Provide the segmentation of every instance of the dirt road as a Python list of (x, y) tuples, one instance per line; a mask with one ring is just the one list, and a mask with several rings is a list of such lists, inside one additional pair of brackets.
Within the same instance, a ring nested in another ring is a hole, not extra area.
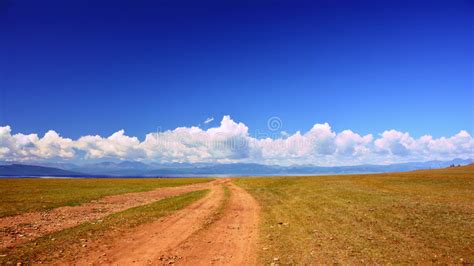
[(258, 233), (258, 213), (259, 209), (254, 199), (246, 192), (242, 189), (232, 184), (230, 185), (231, 197), (223, 216), (208, 228), (193, 235), (175, 249), (170, 249), (167, 253), (168, 256), (182, 257), (181, 263), (188, 265), (205, 265), (214, 264), (237, 265), (255, 265), (257, 262), (255, 251), (257, 250), (256, 244)]
[(219, 179), (211, 182), (175, 187), (169, 187), (161, 188), (146, 192), (130, 193), (105, 197), (99, 200), (73, 207), (68, 206), (56, 208), (49, 211), (43, 211), (26, 213), (14, 216), (0, 218), (0, 248), (10, 247), (25, 242), (29, 241), (49, 233), (72, 227), (88, 221), (93, 221), (114, 213), (119, 212), (134, 207), (147, 204), (164, 198), (202, 189), (207, 189), (215, 185), (225, 182), (225, 180)]
[(99, 243), (89, 243), (87, 249), (78, 251), (74, 258), (66, 258), (58, 263), (63, 263), (81, 265), (100, 265), (104, 264), (123, 265), (133, 264), (142, 265), (180, 264), (193, 265), (223, 264), (230, 265), (253, 265), (257, 263), (255, 253), (256, 249), (259, 207), (257, 203), (247, 192), (233, 184), (230, 180), (225, 180), (225, 185), (230, 189), (230, 197), (225, 201), (223, 185), (215, 185), (211, 187), (211, 192), (204, 198), (177, 212), (158, 221), (137, 227), (119, 236), (115, 236), (104, 245), (104, 239)]

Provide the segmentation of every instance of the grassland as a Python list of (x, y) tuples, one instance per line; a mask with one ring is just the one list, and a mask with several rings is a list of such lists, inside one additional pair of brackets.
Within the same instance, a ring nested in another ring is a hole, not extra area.
[(151, 178), (141, 179), (135, 179), (0, 179), (0, 217), (3, 217), (29, 211), (34, 211), (50, 209), (62, 206), (74, 206), (110, 195), (114, 195), (132, 192), (141, 192), (163, 187), (170, 187), (210, 181), (212, 179), (198, 178)]
[(0, 258), (0, 264), (4, 264), (10, 262), (20, 262), (27, 263), (33, 260), (37, 262), (39, 261), (46, 262), (66, 256), (74, 257), (77, 250), (85, 246), (89, 241), (100, 239), (106, 244), (107, 242), (107, 237), (112, 238), (118, 235), (125, 230), (129, 230), (141, 224), (152, 222), (175, 211), (183, 208), (204, 197), (210, 190), (199, 190), (168, 198), (146, 205), (133, 208), (117, 213), (108, 216), (103, 219), (92, 222), (87, 222), (75, 227), (70, 228), (41, 237), (32, 242), (28, 242), (13, 249), (5, 249), (0, 251), (4, 256)]
[(298, 177), (244, 178), (235, 182), (250, 192), (262, 206), (260, 251), (261, 262), (267, 264), (275, 260), (281, 264), (348, 263), (412, 263), (416, 262), (437, 263), (474, 263), (474, 165), (464, 167), (404, 173), (369, 175), (350, 175)]

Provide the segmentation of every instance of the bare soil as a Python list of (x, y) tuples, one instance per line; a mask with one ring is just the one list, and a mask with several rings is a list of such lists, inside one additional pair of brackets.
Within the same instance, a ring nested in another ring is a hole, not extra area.
[(202, 189), (207, 189), (217, 184), (224, 182), (226, 180), (217, 180), (207, 183), (201, 183), (183, 186), (161, 188), (146, 192), (130, 193), (105, 197), (99, 200), (77, 206), (65, 206), (46, 211), (24, 213), (19, 215), (0, 218), (0, 249), (7, 247), (14, 247), (19, 244), (35, 239), (46, 234), (76, 226), (82, 223), (98, 220), (108, 215), (134, 207), (147, 204), (164, 198)]
[(124, 265), (134, 264), (143, 265), (181, 264), (194, 265), (222, 264), (229, 265), (257, 265), (256, 246), (258, 238), (259, 206), (255, 200), (244, 190), (233, 184), (229, 179), (221, 180), (230, 188), (230, 196), (225, 205), (223, 186), (215, 182), (210, 186), (211, 191), (206, 197), (170, 215), (152, 223), (141, 225), (119, 235), (112, 233), (96, 242), (88, 243), (87, 247), (81, 249), (74, 253), (74, 257), (65, 258), (57, 263), (62, 264), (91, 265), (101, 265), (105, 264)]
[(176, 248), (167, 251), (165, 256), (182, 258), (178, 262), (187, 265), (207, 265), (212, 264), (223, 265), (253, 265), (257, 264), (257, 259), (256, 255), (258, 236), (258, 219), (259, 207), (255, 200), (246, 191), (232, 184), (230, 185), (231, 195), (229, 205), (221, 218), (214, 223), (206, 230), (200, 231), (189, 238)]

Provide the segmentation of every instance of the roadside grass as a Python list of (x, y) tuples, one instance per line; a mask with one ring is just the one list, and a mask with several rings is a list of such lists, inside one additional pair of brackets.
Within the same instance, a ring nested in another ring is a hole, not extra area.
[(163, 187), (170, 187), (186, 185), (195, 183), (208, 182), (213, 179), (203, 178), (134, 178), (111, 179), (107, 178), (57, 179), (20, 178), (18, 179), (0, 179), (0, 218), (25, 212), (51, 209), (62, 206), (74, 206), (107, 196), (127, 193), (132, 192), (141, 192)]
[(298, 177), (244, 178), (239, 179), (235, 182), (250, 192), (262, 206), (260, 253), (261, 262), (266, 264), (274, 262), (286, 264), (343, 263), (341, 264), (378, 263), (474, 263), (474, 166), (466, 166), (446, 169), (370, 175), (349, 175)]
[(124, 211), (112, 214), (100, 220), (92, 222), (87, 222), (77, 226), (43, 236), (33, 241), (22, 244), (12, 249), (7, 248), (0, 251), (0, 265), (19, 262), (28, 264), (41, 261), (43, 263), (64, 257), (77, 257), (81, 248), (91, 241), (104, 241), (112, 234), (117, 235), (126, 230), (128, 230), (142, 224), (148, 223), (170, 214), (175, 211), (181, 209), (202, 198), (209, 193), (209, 190), (199, 190), (168, 198), (154, 202), (150, 204), (128, 209)]

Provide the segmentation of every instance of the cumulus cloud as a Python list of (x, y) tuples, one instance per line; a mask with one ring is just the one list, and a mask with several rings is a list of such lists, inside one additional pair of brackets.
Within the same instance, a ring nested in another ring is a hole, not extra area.
[(10, 160), (29, 160), (55, 158), (73, 158), (75, 154), (74, 147), (74, 141), (70, 139), (61, 137), (59, 134), (52, 130), (49, 131), (40, 139), (37, 134), (29, 134), (27, 135), (20, 133), (12, 135), (10, 126), (5, 126), (0, 128), (0, 158)]
[(236, 123), (228, 116), (224, 116), (219, 126), (205, 130), (198, 127), (181, 127), (171, 131), (152, 133), (147, 134), (145, 139), (140, 145), (142, 149), (146, 152), (148, 158), (156, 159), (160, 161), (189, 162), (203, 162), (207, 161), (228, 162), (244, 159), (249, 157), (249, 139), (248, 128), (242, 123)]
[(307, 132), (286, 133), (278, 134), (274, 137), (259, 138), (251, 135), (247, 126), (243, 123), (234, 121), (230, 116), (224, 116), (219, 125), (205, 130), (198, 127), (181, 127), (163, 132), (148, 133), (143, 141), (133, 136), (127, 136), (124, 130), (120, 130), (107, 137), (87, 135), (74, 140), (60, 136), (57, 132), (50, 130), (40, 138), (37, 134), (13, 134), (9, 126), (0, 127), (0, 159), (12, 161), (41, 160), (55, 158), (67, 160), (83, 160), (107, 158), (161, 162), (249, 162), (288, 165), (295, 164), (340, 165), (367, 163), (390, 163), (439, 159), (474, 158), (474, 140), (468, 132), (463, 130), (451, 137), (432, 138), (429, 134), (416, 139), (408, 133), (395, 130), (388, 130), (376, 135), (369, 134), (363, 136), (348, 129), (341, 132), (334, 132), (328, 123), (316, 124)]
[(84, 151), (87, 159), (94, 158), (112, 157), (120, 159), (140, 159), (144, 158), (145, 153), (140, 147), (140, 142), (137, 137), (132, 137), (126, 136), (123, 129), (114, 133), (110, 136), (106, 138), (101, 138), (103, 137), (97, 135), (93, 136), (84, 136), (78, 139), (75, 143), (75, 147), (76, 149)]
[(381, 138), (377, 139), (374, 143), (376, 148), (379, 152), (402, 156), (407, 155), (413, 150), (410, 148), (417, 144), (414, 139), (407, 133), (399, 132), (395, 130), (390, 130), (382, 132)]
[(373, 140), (373, 136), (370, 134), (363, 136), (358, 135), (360, 134), (355, 133), (350, 130), (345, 130), (339, 133), (335, 139), (335, 145), (337, 149), (338, 154), (345, 155), (362, 155), (369, 152), (370, 146)]

